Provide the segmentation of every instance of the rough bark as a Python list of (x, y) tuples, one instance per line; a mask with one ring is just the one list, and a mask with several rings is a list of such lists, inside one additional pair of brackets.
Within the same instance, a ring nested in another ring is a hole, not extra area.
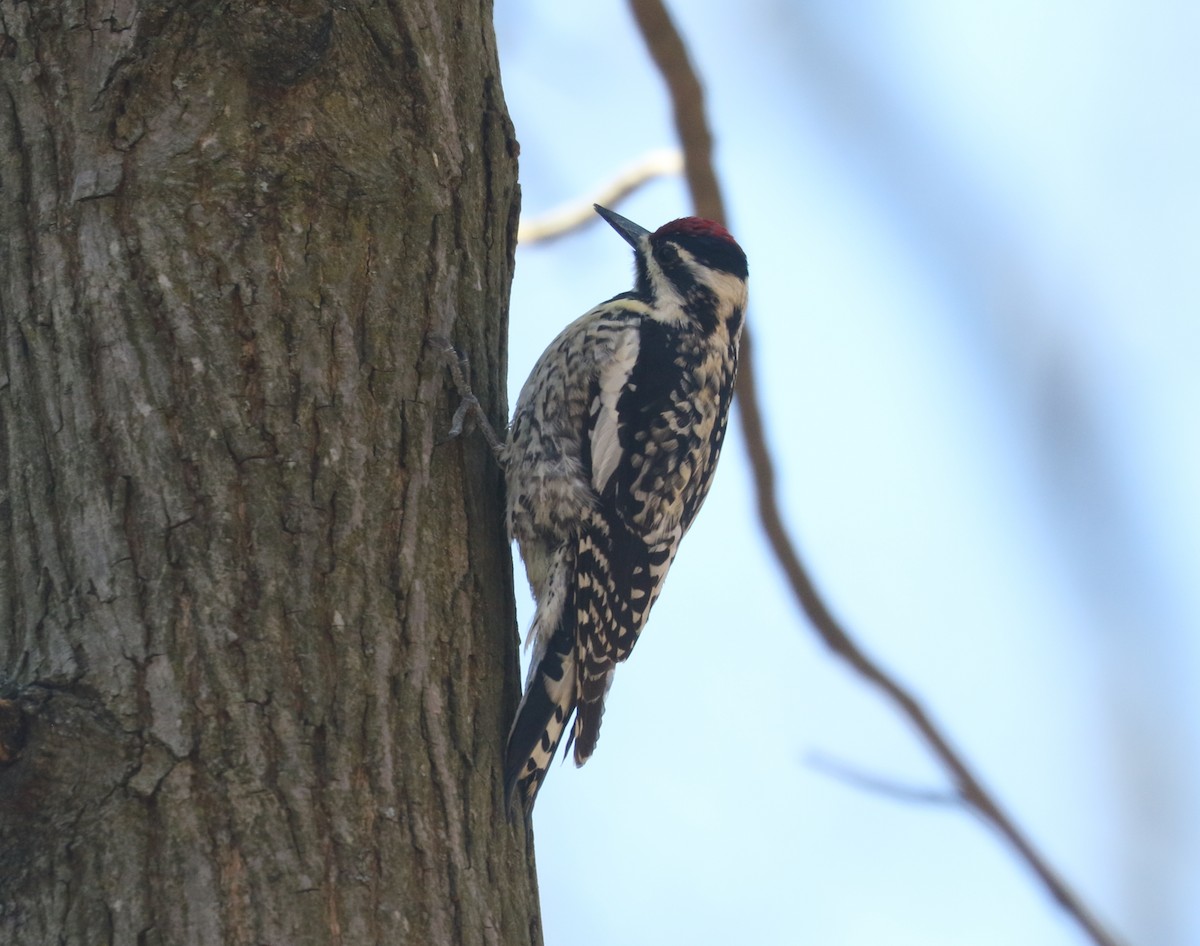
[(502, 418), (506, 308), (516, 224), (516, 148), (499, 84), (490, 5), (425, 2), (0, 2), (0, 698), (0, 929), (4, 944), (539, 943), (531, 842), (501, 811), (500, 752), (518, 693), (510, 557), (503, 531), (499, 472), (477, 440), (441, 444), (453, 409), (441, 361), (423, 343), (430, 333), (448, 334), (473, 355), (474, 386), (495, 419)]

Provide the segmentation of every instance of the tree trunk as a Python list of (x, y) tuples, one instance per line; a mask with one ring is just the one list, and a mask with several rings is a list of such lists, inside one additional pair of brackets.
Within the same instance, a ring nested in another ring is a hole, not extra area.
[(443, 444), (454, 407), (441, 357), (423, 343), (432, 332), (451, 336), (474, 357), (475, 387), (496, 420), (504, 416), (504, 345), (517, 209), (515, 143), (501, 93), (489, 4), (463, 9), (451, 0), (379, 2), (0, 2), (0, 697), (0, 943), (15, 944), (539, 943), (531, 839), (503, 815), (499, 760), (518, 689), (510, 556), (503, 532), (500, 473), (479, 438)]

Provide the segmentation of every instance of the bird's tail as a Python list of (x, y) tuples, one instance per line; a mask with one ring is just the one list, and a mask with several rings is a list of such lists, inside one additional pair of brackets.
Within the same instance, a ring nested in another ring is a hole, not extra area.
[(596, 748), (607, 696), (617, 665), (629, 656), (657, 597), (672, 556), (673, 545), (649, 546), (644, 538), (619, 522), (610, 522), (597, 515), (581, 530), (576, 556), (577, 581), (568, 587), (567, 610), (575, 612), (580, 625), (591, 632), (575, 635), (575, 662), (577, 679), (575, 724), (567, 748), (573, 743), (575, 765), (584, 766)]
[(576, 641), (575, 659), (577, 678), (577, 699), (575, 723), (566, 748), (574, 747), (574, 761), (577, 766), (583, 766), (594, 752), (598, 739), (608, 691), (612, 683), (616, 665), (610, 654), (604, 651), (598, 653), (594, 650), (597, 640), (594, 634), (589, 639)]
[(612, 668), (606, 675), (603, 685), (603, 689), (595, 699), (580, 699), (578, 703), (575, 723), (568, 746), (573, 742), (574, 748), (574, 759), (576, 766), (583, 766), (593, 754), (597, 743), (604, 710), (606, 691), (612, 680)]
[(566, 726), (576, 706), (576, 680), (574, 636), (560, 610), (554, 631), (543, 646), (540, 638), (528, 682), (508, 738), (505, 761), (505, 807), (510, 811), (514, 796), (518, 797), (524, 810), (530, 811)]
[(598, 515), (579, 532), (573, 548), (560, 549), (543, 584), (530, 637), (536, 648), (525, 693), (509, 735), (505, 766), (506, 806), (517, 794), (529, 811), (572, 714), (576, 719), (566, 750), (574, 743), (576, 766), (582, 766), (593, 753), (598, 739), (606, 697), (617, 664), (629, 655), (653, 604), (670, 561), (672, 545), (663, 549), (648, 548), (644, 539), (623, 528), (615, 533)]

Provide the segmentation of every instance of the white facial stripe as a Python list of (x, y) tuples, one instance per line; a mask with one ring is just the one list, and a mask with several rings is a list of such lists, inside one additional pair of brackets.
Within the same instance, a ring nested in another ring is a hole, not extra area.
[[(734, 307), (745, 309), (747, 301), (747, 282), (732, 274), (713, 270), (705, 270), (706, 283), (723, 303), (721, 317), (727, 317)], [(727, 303), (728, 309), (724, 307)]]

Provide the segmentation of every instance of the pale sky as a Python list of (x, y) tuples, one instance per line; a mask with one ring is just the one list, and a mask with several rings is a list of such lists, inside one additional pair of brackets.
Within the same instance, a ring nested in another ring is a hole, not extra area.
[[(831, 606), (864, 645), (920, 696), (1002, 803), (1112, 930), (1133, 944), (1176, 946), (1200, 942), (1200, 695), (1200, 433), (1200, 113), (1200, 7), (1186, 2), (785, 3), (695, 1), (673, 7), (704, 78), (732, 230), (750, 257), (752, 324), (786, 513), (794, 535)], [(915, 789), (945, 789), (944, 777), (898, 715), (824, 650), (794, 608), (759, 533), (736, 424), (710, 497), (682, 549), (637, 650), (616, 675), (597, 753), (583, 770), (555, 763), (533, 816), (543, 918), (548, 946), (687, 944), (1077, 944), (1085, 940), (992, 832), (961, 808), (908, 803), (852, 787), (811, 764), (815, 755)], [(520, 142), (524, 210), (532, 216), (586, 195), (643, 153), (674, 143), (669, 106), (624, 4), (499, 0), (496, 12), (505, 93)], [(600, 221), (568, 240), (519, 250), (511, 316), (510, 404), (542, 347), (572, 318), (631, 284), (631, 251)], [(649, 229), (691, 211), (681, 182), (656, 183), (617, 209)]]

